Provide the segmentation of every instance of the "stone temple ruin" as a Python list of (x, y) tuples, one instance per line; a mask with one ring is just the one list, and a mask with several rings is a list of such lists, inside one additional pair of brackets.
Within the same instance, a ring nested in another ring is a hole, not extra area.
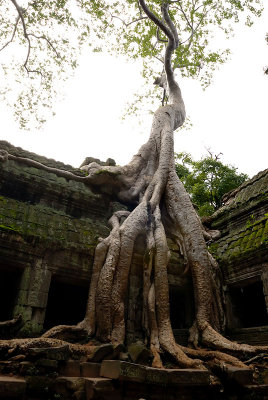
[[(108, 220), (119, 204), (107, 195), (95, 193), (82, 183), (67, 180), (51, 173), (10, 160), (0, 165), (0, 338), (33, 337), (58, 324), (73, 325), (82, 320), (85, 313), (94, 252), (98, 237), (105, 237), (109, 233)], [(268, 345), (268, 169), (246, 182), (226, 197), (224, 206), (205, 222), (209, 228), (220, 230), (222, 237), (210, 244), (210, 250), (217, 259), (222, 270), (226, 297), (226, 336), (236, 341), (251, 344)], [(211, 398), (228, 399), (220, 391), (213, 392), (205, 375), (182, 375), (171, 378), (163, 374), (159, 377), (142, 367), (139, 371), (128, 371), (107, 356), (101, 365), (96, 358), (92, 364), (68, 361), (68, 356), (61, 353), (55, 356), (41, 354), (37, 361), (15, 360), (18, 369), (25, 378), (12, 378), (14, 363), (5, 357), (0, 363), (0, 373), (6, 377), (0, 384), (0, 398), (33, 398), (118, 399), (178, 399)], [(177, 343), (187, 345), (188, 329), (193, 322), (194, 306), (191, 278), (189, 274), (183, 274), (184, 268), (177, 246), (170, 239), (169, 246), (172, 252), (168, 270), (170, 289), (170, 305), (171, 321)], [(137, 240), (131, 267), (127, 316), (127, 344), (138, 343), (142, 336), (140, 319), (142, 302), (140, 289), (142, 280), (142, 262), (144, 241), (142, 237)], [(264, 370), (256, 397), (252, 397), (253, 383), (233, 374), (236, 387), (236, 397), (230, 392), (230, 399), (267, 398), (268, 373)], [(17, 148), (1, 140), (0, 147), (17, 156), (30, 158), (49, 166), (74, 171), (71, 166)], [(51, 390), (52, 384), (55, 398), (44, 393), (45, 388)], [(110, 363), (115, 363), (110, 377), (106, 371)], [(132, 361), (138, 361), (134, 353)]]

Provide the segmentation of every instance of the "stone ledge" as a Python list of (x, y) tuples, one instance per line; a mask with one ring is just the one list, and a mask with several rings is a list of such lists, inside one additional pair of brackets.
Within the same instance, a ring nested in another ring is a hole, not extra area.
[(7, 398), (13, 398), (11, 397), (19, 398), (16, 396), (21, 396), (25, 393), (26, 387), (26, 382), (23, 378), (4, 376), (0, 376), (0, 398), (6, 399)]
[(229, 367), (226, 367), (224, 371), (223, 371), (228, 381), (233, 381), (242, 386), (249, 385), (253, 383), (253, 369), (249, 368), (239, 368), (231, 366), (227, 366)]
[(107, 378), (127, 381), (140, 382), (151, 384), (164, 384), (184, 386), (198, 386), (209, 385), (209, 379), (210, 375), (208, 371), (193, 369), (160, 369), (149, 367), (147, 367), (132, 363), (120, 361), (114, 361), (106, 360), (102, 362), (101, 367), (100, 376)]
[(100, 372), (101, 364), (97, 363), (86, 362), (82, 362), (80, 365), (80, 373), (82, 377), (97, 378), (100, 376)]

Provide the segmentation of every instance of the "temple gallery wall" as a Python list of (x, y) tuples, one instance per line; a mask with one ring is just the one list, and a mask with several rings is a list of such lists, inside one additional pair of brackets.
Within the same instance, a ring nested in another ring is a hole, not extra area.
[[(84, 317), (92, 267), (94, 251), (98, 237), (106, 237), (109, 231), (108, 219), (119, 206), (109, 195), (104, 196), (94, 192), (82, 183), (59, 178), (54, 174), (10, 160), (0, 165), (0, 321), (12, 320), (21, 314), (21, 319), (8, 327), (0, 328), (0, 336), (6, 337), (36, 336), (52, 326), (62, 324), (76, 324)], [(206, 223), (210, 228), (220, 230), (222, 237), (210, 244), (210, 249), (219, 262), (223, 275), (226, 298), (226, 335), (236, 340), (253, 344), (268, 344), (268, 171), (264, 170), (258, 174), (229, 196), (224, 206), (213, 215)], [(194, 306), (191, 277), (185, 270), (177, 245), (169, 238), (171, 254), (168, 270), (170, 293), (170, 305), (171, 321), (177, 342), (187, 344), (188, 328), (191, 326), (194, 314)], [(132, 260), (127, 303), (127, 341), (132, 342), (142, 337), (141, 326), (142, 288), (142, 260), (144, 237), (139, 237), (136, 242), (134, 255)], [(17, 156), (32, 158), (46, 165), (68, 170), (74, 170), (71, 166), (60, 163), (14, 147), (4, 141), (0, 141), (0, 147)]]

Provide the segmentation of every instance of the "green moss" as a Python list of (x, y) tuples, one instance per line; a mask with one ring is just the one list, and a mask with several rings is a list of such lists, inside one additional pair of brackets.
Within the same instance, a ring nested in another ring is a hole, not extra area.
[(20, 231), (17, 227), (6, 225), (0, 224), (0, 229), (5, 230), (17, 232), (19, 233)]
[(235, 232), (232, 236), (224, 237), (211, 245), (210, 250), (220, 263), (222, 263), (230, 268), (232, 264), (247, 258), (253, 256), (256, 260), (261, 258), (264, 251), (267, 251), (268, 233), (268, 224), (267, 213), (264, 217), (256, 221), (255, 219), (251, 218), (251, 223), (246, 223), (244, 228), (239, 232)]
[(41, 333), (42, 329), (43, 329), (42, 325), (37, 323), (34, 321), (27, 321), (20, 330), (20, 336), (27, 337), (33, 337), (37, 334)]
[(0, 202), (0, 219), (1, 221), (0, 230), (7, 232), (19, 234), (27, 241), (37, 240), (45, 243), (46, 246), (58, 246), (64, 249), (71, 248), (84, 249), (92, 249), (96, 244), (99, 236), (105, 236), (110, 231), (106, 227), (104, 221), (97, 221), (90, 218), (72, 218), (63, 212), (52, 209), (46, 206), (38, 205), (32, 205), (24, 202), (20, 202), (13, 199), (9, 199), (6, 203)]
[(94, 174), (97, 175), (105, 174), (107, 175), (111, 175), (115, 176), (120, 175), (120, 172), (116, 171), (106, 170), (107, 169), (102, 169), (98, 171)]
[(219, 243), (212, 243), (211, 245), (210, 243), (209, 250), (210, 252), (214, 257), (215, 258), (217, 259), (218, 255)]

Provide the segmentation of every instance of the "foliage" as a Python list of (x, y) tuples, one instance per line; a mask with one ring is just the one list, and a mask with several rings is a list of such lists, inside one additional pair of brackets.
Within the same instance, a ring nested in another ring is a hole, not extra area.
[[(0, 38), (0, 49), (2, 53), (2, 73), (8, 77), (5, 85), (2, 80), (0, 94), (12, 106), (21, 126), (25, 127), (33, 116), (39, 124), (45, 121), (56, 94), (60, 89), (58, 81), (67, 79), (78, 64), (78, 57), (83, 43), (90, 43), (93, 51), (106, 50), (113, 54), (122, 54), (132, 59), (143, 59), (143, 75), (147, 83), (154, 76), (161, 74), (163, 69), (163, 56), (165, 41), (155, 25), (144, 13), (136, 0), (127, 0), (121, 1), (79, 0), (31, 1), (21, 0), (19, 5), (16, 0), (0, 2), (1, 27)], [(211, 81), (213, 70), (227, 59), (229, 49), (218, 49), (213, 38), (216, 26), (222, 34), (228, 37), (232, 31), (232, 24), (239, 21), (240, 14), (244, 12), (246, 24), (252, 25), (251, 17), (260, 16), (262, 9), (261, 0), (167, 0), (170, 4), (169, 11), (179, 33), (179, 44), (173, 62), (173, 67), (179, 69), (182, 77), (199, 78), (203, 86), (207, 86)], [(161, 19), (161, 10), (162, 0), (151, 0), (147, 2), (157, 16)], [(135, 111), (135, 105), (129, 108), (130, 112)]]
[(210, 215), (222, 205), (222, 198), (224, 194), (236, 188), (244, 182), (249, 177), (245, 174), (241, 173), (237, 173), (237, 168), (222, 163), (219, 159), (220, 155), (214, 155), (211, 153), (200, 160), (196, 161), (193, 160), (190, 154), (183, 152), (176, 154), (175, 159), (176, 172), (183, 183), (197, 209), (200, 216), (206, 216)]

